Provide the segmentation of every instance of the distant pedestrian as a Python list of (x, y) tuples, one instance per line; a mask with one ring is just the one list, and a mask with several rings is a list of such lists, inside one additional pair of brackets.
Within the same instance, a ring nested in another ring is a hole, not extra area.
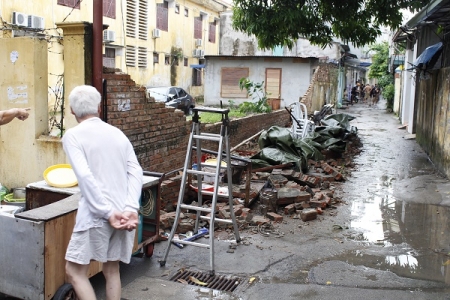
[(373, 89), (372, 88), (371, 94), (373, 105), (376, 105), (379, 101), (380, 94), (380, 90), (377, 84), (376, 83)]
[(370, 107), (371, 105), (371, 99), (370, 95), (372, 88), (369, 84), (365, 84), (367, 85), (365, 86), (363, 92), (364, 90), (364, 103), (368, 103)]
[(353, 88), (352, 86), (351, 93), (351, 104), (356, 103), (358, 102), (356, 96), (357, 98), (357, 92), (358, 94), (357, 90), (358, 88), (359, 87), (355, 86)]

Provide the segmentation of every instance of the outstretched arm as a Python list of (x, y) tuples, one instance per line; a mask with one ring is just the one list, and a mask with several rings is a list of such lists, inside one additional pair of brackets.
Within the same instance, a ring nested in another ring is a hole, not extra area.
[(10, 122), (15, 118), (18, 118), (19, 120), (23, 120), (27, 119), (29, 115), (28, 110), (31, 110), (28, 108), (23, 109), (21, 108), (13, 108), (8, 110), (0, 111), (0, 125), (2, 125), (6, 124)]

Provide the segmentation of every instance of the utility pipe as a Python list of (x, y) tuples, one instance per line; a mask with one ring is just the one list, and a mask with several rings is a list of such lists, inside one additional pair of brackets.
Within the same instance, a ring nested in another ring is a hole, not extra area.
[[(103, 36), (103, 0), (93, 0), (93, 36), (92, 63), (92, 85), (98, 90), (100, 94), (103, 94), (102, 86), (103, 68), (102, 48)], [(103, 108), (103, 105), (100, 106)]]

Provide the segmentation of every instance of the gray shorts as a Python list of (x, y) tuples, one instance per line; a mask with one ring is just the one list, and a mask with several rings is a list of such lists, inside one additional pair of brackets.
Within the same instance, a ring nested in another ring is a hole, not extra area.
[(106, 222), (100, 227), (91, 228), (85, 231), (73, 232), (67, 249), (65, 259), (78, 264), (87, 265), (92, 259), (99, 262), (116, 261), (121, 261), (125, 263), (129, 263), (131, 259), (132, 251), (134, 243), (135, 230), (130, 232), (126, 230), (117, 230), (110, 226), (110, 224)]

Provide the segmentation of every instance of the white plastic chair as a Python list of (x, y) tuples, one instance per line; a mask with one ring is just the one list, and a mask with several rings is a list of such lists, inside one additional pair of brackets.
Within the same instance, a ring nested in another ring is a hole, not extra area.
[(291, 104), (291, 114), (292, 122), (291, 133), (292, 137), (297, 139), (306, 137), (312, 135), (315, 129), (315, 124), (308, 119), (307, 109), (305, 104), (298, 102), (294, 102), (296, 103)]

